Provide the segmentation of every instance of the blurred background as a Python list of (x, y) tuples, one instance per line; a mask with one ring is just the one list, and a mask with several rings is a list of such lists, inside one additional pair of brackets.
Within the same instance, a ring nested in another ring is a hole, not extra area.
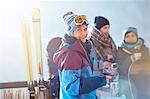
[[(95, 16), (103, 16), (107, 18), (110, 22), (110, 33), (115, 42), (118, 47), (122, 39), (122, 33), (123, 29), (129, 26), (135, 26), (138, 30), (139, 36), (143, 37), (146, 41), (146, 45), (149, 46), (150, 44), (150, 17), (149, 19), (150, 13), (150, 0), (70, 0), (72, 1), (66, 0), (51, 0), (49, 1), (12, 1), (10, 2), (0, 1), (0, 82), (17, 81), (27, 80), (27, 76), (25, 64), (24, 53), (23, 37), (22, 28), (22, 24), (24, 17), (29, 18), (30, 26), (31, 38), (33, 38), (32, 21), (32, 8), (39, 8), (41, 13), (41, 25), (42, 53), (44, 72), (44, 78), (47, 79), (48, 77), (48, 71), (46, 63), (46, 54), (45, 56), (46, 43), (52, 38), (58, 36), (63, 37), (64, 34), (67, 33), (65, 25), (62, 18), (63, 14), (69, 11), (73, 11), (77, 14), (83, 14), (87, 15), (89, 22), (89, 28), (93, 24)], [(33, 52), (33, 66), (34, 78), (37, 79), (37, 71), (36, 64), (34, 40), (31, 39), (32, 48)]]

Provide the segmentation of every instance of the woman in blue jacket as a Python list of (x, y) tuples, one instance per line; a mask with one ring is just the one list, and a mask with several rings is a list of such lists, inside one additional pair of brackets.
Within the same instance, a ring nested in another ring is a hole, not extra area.
[(67, 12), (63, 17), (64, 20), (67, 25), (68, 29), (68, 34), (65, 34), (63, 42), (60, 49), (55, 53), (53, 58), (55, 63), (58, 64), (58, 69), (60, 81), (60, 99), (96, 99), (96, 96), (95, 89), (102, 86), (106, 84), (106, 79), (103, 75), (99, 76), (93, 76), (92, 71), (92, 67), (86, 51), (85, 50), (82, 41), (85, 40), (86, 37), (88, 32), (87, 31), (88, 22), (85, 15), (77, 15), (72, 12)]

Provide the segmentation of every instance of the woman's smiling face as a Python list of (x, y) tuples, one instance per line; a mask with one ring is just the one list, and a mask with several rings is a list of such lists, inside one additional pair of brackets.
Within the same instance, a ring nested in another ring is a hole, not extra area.
[(130, 32), (126, 34), (124, 40), (126, 41), (124, 42), (131, 43), (135, 43), (137, 40), (137, 36), (134, 32)]

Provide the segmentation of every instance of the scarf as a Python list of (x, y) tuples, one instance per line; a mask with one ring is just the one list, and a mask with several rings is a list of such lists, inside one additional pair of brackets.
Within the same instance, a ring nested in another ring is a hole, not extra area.
[(107, 61), (114, 62), (116, 57), (116, 46), (114, 42), (110, 36), (109, 34), (108, 38), (104, 37), (101, 33), (100, 35), (100, 32), (97, 28), (93, 27), (91, 34), (90, 40), (92, 41), (93, 45), (93, 47), (98, 57), (99, 58), (103, 60), (103, 61)]
[(123, 49), (128, 51), (128, 52), (132, 54), (132, 53), (139, 52), (141, 48), (144, 44), (144, 40), (142, 38), (138, 38), (138, 40), (134, 43), (127, 43), (123, 41), (122, 46), (121, 44), (121, 48), (123, 48)]

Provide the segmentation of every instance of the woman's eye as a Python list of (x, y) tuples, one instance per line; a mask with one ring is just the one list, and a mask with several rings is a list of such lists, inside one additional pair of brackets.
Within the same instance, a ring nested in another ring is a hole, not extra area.
[(135, 37), (135, 35), (131, 35), (131, 37)]
[(127, 35), (126, 38), (127, 38), (131, 37)]

